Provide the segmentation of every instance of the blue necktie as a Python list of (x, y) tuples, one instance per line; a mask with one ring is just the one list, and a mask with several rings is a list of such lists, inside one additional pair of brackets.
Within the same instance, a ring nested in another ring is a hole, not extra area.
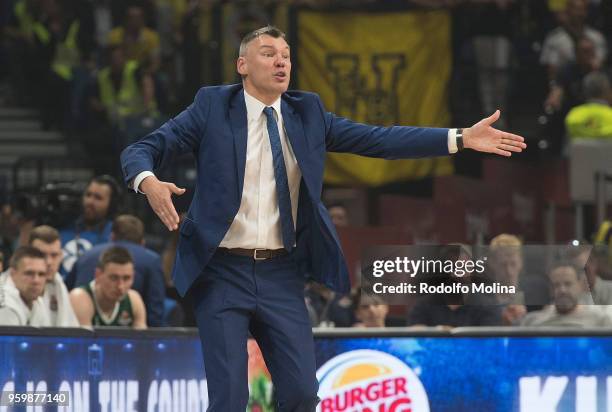
[(271, 107), (267, 107), (263, 110), (266, 116), (268, 133), (270, 141), (273, 159), (273, 163), (280, 218), (282, 237), (284, 247), (287, 251), (291, 251), (295, 243), (295, 230), (292, 212), (291, 200), (281, 142), (276, 120), (274, 114), (274, 109)]

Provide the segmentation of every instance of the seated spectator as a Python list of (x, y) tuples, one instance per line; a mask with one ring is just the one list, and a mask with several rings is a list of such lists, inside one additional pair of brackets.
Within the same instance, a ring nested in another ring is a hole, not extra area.
[(500, 234), (491, 240), (490, 247), (490, 252), (491, 256), (488, 262), (488, 267), (491, 271), (490, 276), (493, 280), (499, 282), (503, 285), (512, 286), (516, 288), (517, 293), (510, 295), (497, 295), (497, 301), (502, 307), (502, 311), (501, 315), (503, 324), (508, 326), (517, 324), (527, 311), (525, 304), (525, 299), (524, 294), (519, 285), (519, 280), (523, 267), (522, 242), (518, 237), (508, 234)]
[(49, 226), (43, 225), (34, 228), (30, 234), (29, 242), (29, 246), (36, 248), (45, 256), (47, 271), (47, 277), (43, 297), (43, 301), (49, 313), (51, 326), (58, 327), (78, 327), (79, 323), (70, 302), (68, 291), (60, 274), (59, 269), (63, 256), (60, 239), (59, 232), (55, 229)]
[(311, 319), (313, 322), (313, 326), (324, 327), (350, 327), (355, 323), (355, 319), (353, 311), (353, 303), (350, 297), (346, 295), (338, 295), (332, 290), (316, 282), (310, 282), (306, 285), (305, 296), (308, 309), (312, 309)]
[(48, 311), (42, 299), (47, 277), (47, 270), (44, 254), (37, 249), (28, 246), (24, 246), (17, 249), (13, 255), (8, 273), (0, 278), (0, 325), (7, 326), (25, 326), (48, 327), (51, 323)]
[(555, 79), (550, 84), (550, 91), (545, 102), (545, 107), (550, 107), (555, 110), (561, 110), (565, 113), (574, 107), (585, 102), (583, 87), (583, 80), (588, 74), (598, 70), (599, 66), (595, 52), (595, 47), (593, 41), (587, 37), (582, 37), (576, 41), (576, 60), (568, 63), (564, 65), (559, 69)]
[(612, 320), (605, 312), (588, 305), (579, 305), (579, 298), (583, 291), (583, 281), (581, 273), (569, 261), (555, 264), (548, 272), (551, 285), (554, 303), (539, 311), (535, 311), (525, 316), (521, 323), (522, 326), (557, 326), (582, 328), (597, 327), (612, 327)]
[(607, 248), (600, 246), (593, 246), (584, 245), (577, 247), (572, 247), (568, 252), (568, 258), (577, 270), (584, 275), (584, 291), (580, 298), (580, 304), (587, 304), (604, 305), (605, 309), (608, 310), (608, 305), (612, 305), (612, 281), (603, 279), (600, 275), (600, 271), (605, 267), (605, 261), (608, 257), (608, 253)]
[(368, 328), (373, 327), (386, 327), (385, 322), (389, 307), (379, 296), (366, 294), (359, 292), (354, 295), (354, 310), (356, 322), (353, 326), (356, 327), (364, 327)]
[(112, 226), (111, 241), (94, 246), (80, 257), (67, 277), (66, 282), (69, 288), (84, 286), (90, 283), (93, 279), (100, 256), (111, 246), (119, 246), (128, 250), (133, 260), (135, 273), (131, 288), (135, 290), (142, 296), (146, 308), (148, 325), (153, 327), (162, 326), (165, 291), (160, 255), (144, 247), (144, 226), (141, 220), (131, 215), (120, 215), (115, 218)]
[(145, 20), (143, 8), (136, 5), (130, 5), (126, 11), (125, 21), (123, 26), (114, 28), (109, 34), (108, 41), (108, 46), (114, 46), (121, 45), (125, 48), (127, 59), (138, 61), (142, 67), (152, 72), (156, 71), (159, 66), (160, 52), (160, 41), (159, 36), (155, 31), (145, 27)]
[(112, 220), (119, 207), (119, 199), (121, 190), (115, 179), (107, 175), (93, 177), (88, 184), (82, 199), (82, 214), (70, 225), (60, 229), (60, 234), (64, 255), (60, 271), (63, 277), (69, 273), (78, 257), (93, 246), (110, 240)]
[(590, 27), (586, 24), (588, 5), (585, 0), (568, 0), (566, 6), (565, 17), (560, 26), (548, 34), (545, 38), (541, 53), (540, 62), (548, 67), (549, 77), (552, 80), (556, 79), (557, 72), (560, 68), (568, 63), (576, 60), (575, 45), (575, 40), (584, 37), (589, 39), (593, 42), (595, 50), (595, 64), (597, 69), (601, 67), (607, 56), (607, 45), (604, 36), (598, 31)]
[(130, 289), (134, 278), (134, 264), (131, 256), (126, 249), (118, 246), (112, 246), (101, 255), (95, 273), (95, 279), (86, 285), (72, 290), (70, 294), (71, 301), (81, 325), (86, 326), (111, 326), (130, 327), (136, 329), (146, 329), (146, 312), (144, 304), (138, 292)]
[(568, 113), (565, 120), (568, 136), (573, 139), (580, 138), (612, 138), (612, 107), (610, 107), (610, 98), (612, 91), (609, 78), (603, 72), (592, 72), (584, 78), (583, 85), (586, 103), (575, 107)]
[(157, 110), (155, 99), (154, 83), (151, 75), (145, 72), (137, 60), (127, 60), (124, 48), (122, 44), (109, 48), (110, 61), (109, 65), (103, 68), (98, 72), (96, 81), (90, 92), (89, 102), (91, 110), (100, 121), (121, 128), (128, 117), (133, 116), (155, 115)]
[(350, 221), (349, 219), (348, 212), (345, 206), (341, 204), (333, 204), (329, 206), (328, 210), (332, 223), (337, 227), (345, 227), (349, 226)]
[[(445, 329), (451, 329), (455, 327), (470, 326), (494, 326), (501, 325), (501, 311), (494, 297), (483, 295), (466, 295), (437, 294), (420, 297), (409, 311), (407, 321), (407, 326), (428, 327), (437, 327)], [(451, 245), (440, 258), (445, 261), (450, 259), (468, 261), (472, 259), (472, 254), (470, 248), (464, 245)], [(476, 278), (470, 271), (461, 275), (449, 275), (445, 277), (446, 282), (459, 282), (463, 284), (470, 284), (474, 282), (484, 282), (486, 279)]]

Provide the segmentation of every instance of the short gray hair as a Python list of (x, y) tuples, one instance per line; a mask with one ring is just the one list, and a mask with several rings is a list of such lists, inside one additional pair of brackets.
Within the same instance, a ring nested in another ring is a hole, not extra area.
[(583, 88), (585, 97), (587, 100), (591, 99), (606, 98), (608, 93), (610, 89), (610, 81), (606, 74), (602, 72), (597, 71), (588, 74), (583, 80)]
[(248, 44), (253, 40), (263, 35), (267, 35), (276, 38), (281, 38), (285, 39), (286, 37), (285, 33), (276, 27), (270, 25), (257, 29), (246, 34), (243, 38), (240, 44), (239, 51), (239, 56), (245, 56)]

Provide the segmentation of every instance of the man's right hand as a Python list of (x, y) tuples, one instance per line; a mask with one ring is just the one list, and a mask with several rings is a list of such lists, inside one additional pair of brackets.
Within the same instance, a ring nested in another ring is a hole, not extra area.
[(181, 195), (186, 192), (184, 188), (179, 188), (173, 183), (160, 181), (154, 176), (147, 176), (140, 184), (139, 190), (145, 194), (151, 207), (169, 231), (177, 230), (179, 222), (179, 217), (172, 202), (172, 194)]

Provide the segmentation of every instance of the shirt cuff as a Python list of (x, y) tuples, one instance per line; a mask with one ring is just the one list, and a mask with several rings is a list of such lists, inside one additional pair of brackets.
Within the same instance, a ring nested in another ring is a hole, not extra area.
[(136, 193), (140, 193), (143, 194), (145, 193), (141, 191), (140, 192), (139, 187), (141, 183), (145, 178), (151, 176), (155, 176), (153, 175), (155, 174), (150, 171), (143, 171), (137, 175), (133, 181), (133, 183), (132, 187)]
[(453, 154), (458, 152), (457, 141), (457, 129), (455, 128), (451, 128), (448, 132), (448, 146), (449, 154)]

